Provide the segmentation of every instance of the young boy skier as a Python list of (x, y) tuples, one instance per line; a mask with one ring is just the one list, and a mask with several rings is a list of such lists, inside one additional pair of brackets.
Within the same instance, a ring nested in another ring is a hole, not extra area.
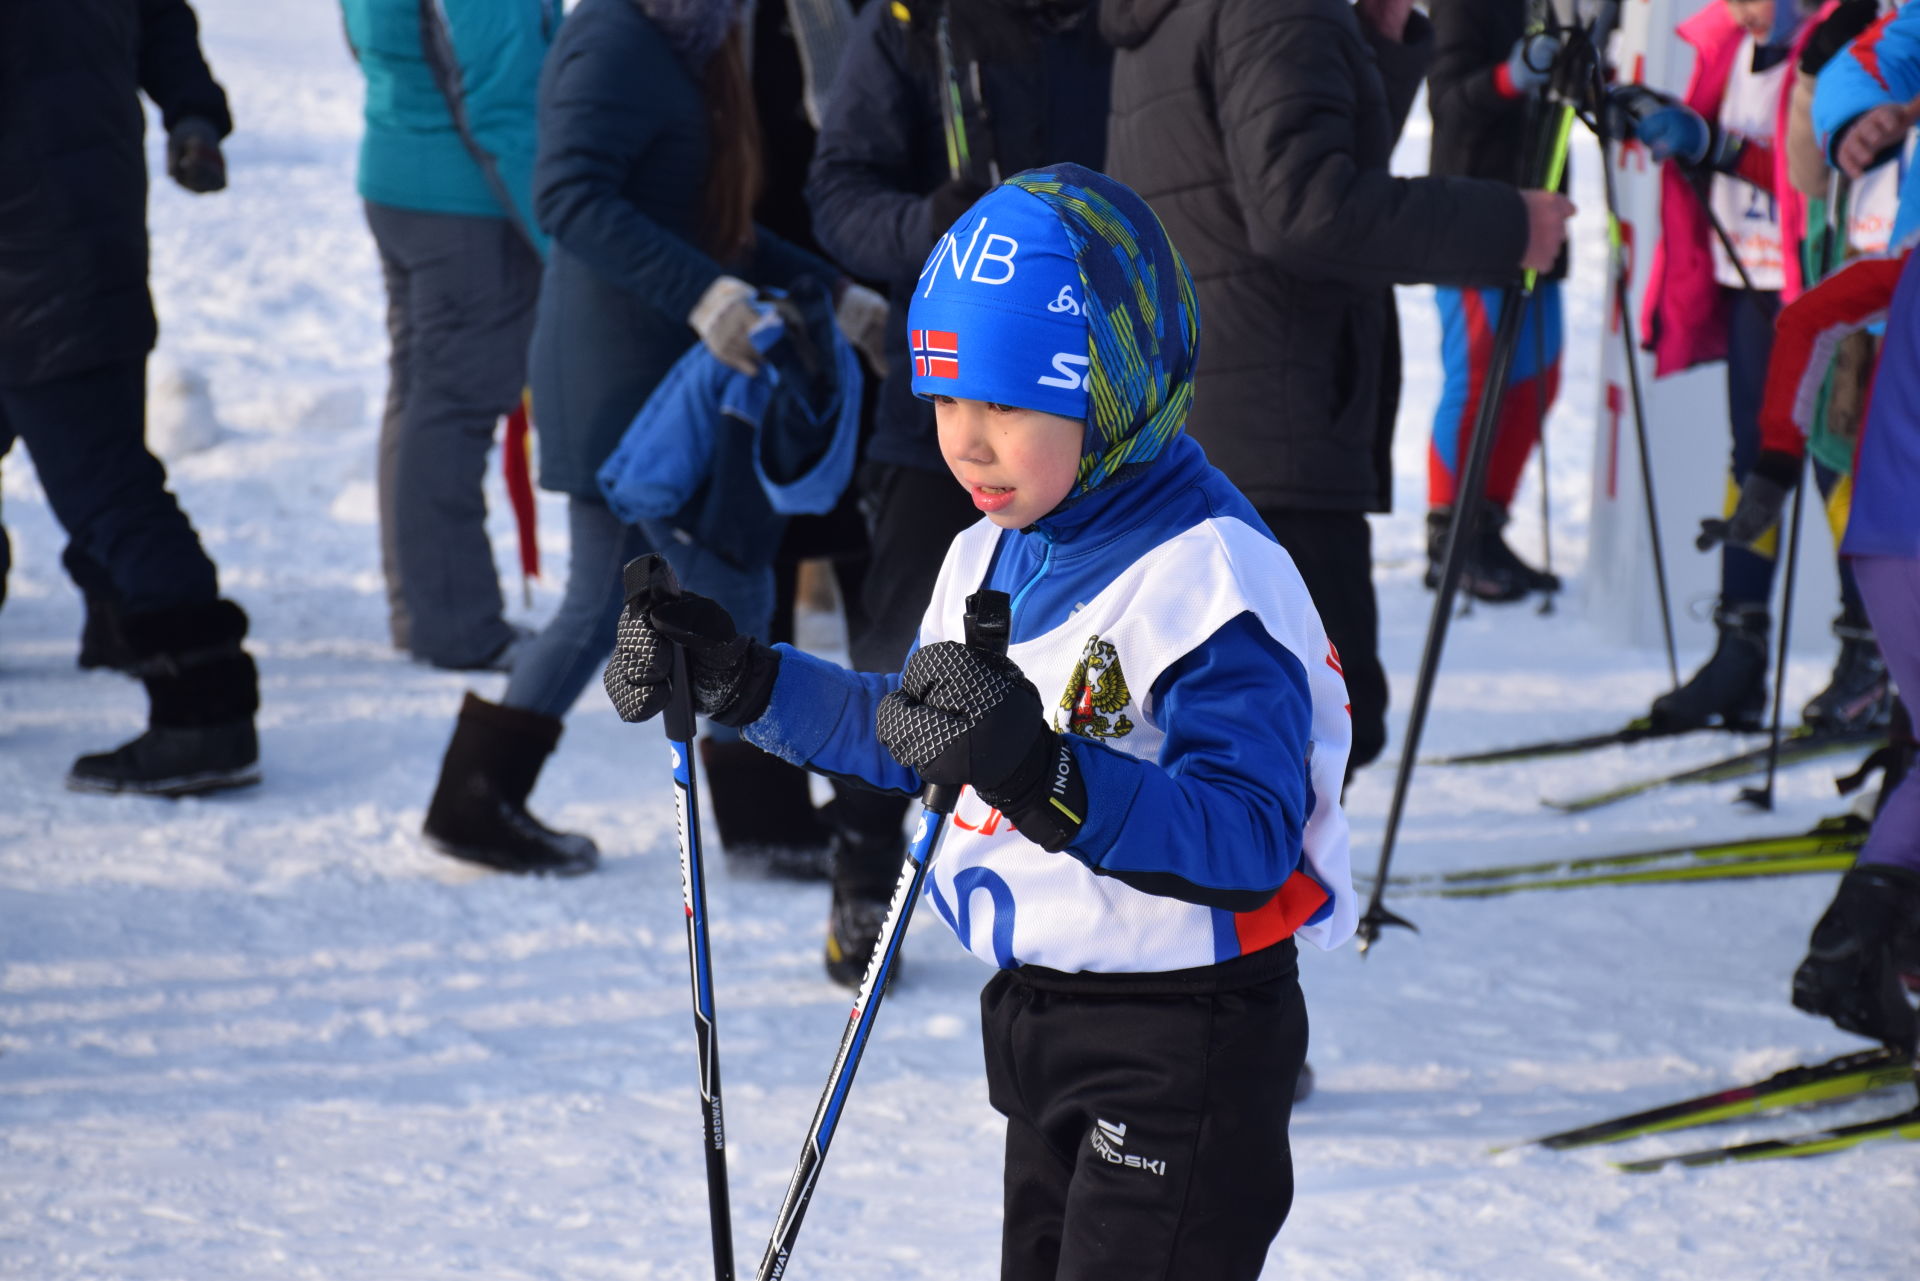
[[(1287, 1123), (1308, 1036), (1293, 935), (1331, 949), (1352, 933), (1356, 919), (1340, 790), (1350, 738), (1343, 679), (1312, 603), (1289, 557), (1184, 430), (1198, 328), (1191, 278), (1152, 211), (1126, 186), (1074, 165), (1016, 175), (978, 202), (934, 248), (910, 302), (914, 392), (935, 402), (941, 454), (985, 518), (954, 540), (905, 670), (894, 676), (855, 674), (795, 650), (740, 637), (720, 607), (696, 596), (630, 598), (606, 684), (624, 718), (646, 720), (667, 701), (666, 640), (686, 648), (698, 710), (798, 765), (910, 794), (927, 784), (966, 785), (926, 893), (965, 946), (999, 969), (981, 996), (989, 1101), (1007, 1117), (1002, 1275), (1008, 1281), (1138, 1274), (1223, 1280), (1257, 1277), (1292, 1199)], [(965, 596), (985, 586), (1012, 596), (1011, 640), (1005, 657), (961, 644)]]

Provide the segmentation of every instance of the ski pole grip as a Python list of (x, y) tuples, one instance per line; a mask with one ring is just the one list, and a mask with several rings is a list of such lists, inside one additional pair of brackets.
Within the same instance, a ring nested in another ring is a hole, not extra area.
[[(1005, 656), (1009, 645), (1011, 604), (1007, 593), (990, 589), (981, 589), (968, 597), (964, 624), (965, 642), (969, 647)], [(928, 810), (940, 814), (950, 814), (957, 805), (961, 791), (959, 787), (932, 786), (927, 789), (925, 803)]]
[[(675, 573), (665, 558), (656, 553), (649, 553), (635, 558), (624, 567), (622, 578), (624, 602), (630, 608), (642, 603), (647, 607), (680, 597), (683, 593)], [(669, 739), (690, 745), (695, 737), (695, 714), (688, 661), (683, 646), (673, 643), (669, 668), (670, 698), (662, 714), (663, 726)]]

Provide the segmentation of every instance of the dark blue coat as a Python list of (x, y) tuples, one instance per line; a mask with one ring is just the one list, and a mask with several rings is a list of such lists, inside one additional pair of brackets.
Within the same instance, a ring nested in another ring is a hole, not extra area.
[(206, 120), (223, 136), (232, 129), (226, 99), (199, 52), (196, 18), (185, 0), (11, 0), (0, 4), (0, 385), (27, 385), (149, 353), (158, 333), (147, 283), (145, 117), (138, 95), (144, 89), (160, 108), (167, 129), (192, 116)]
[(677, 359), (699, 340), (685, 320), (706, 288), (723, 273), (761, 285), (784, 286), (809, 275), (830, 284), (834, 269), (761, 229), (748, 260), (722, 265), (701, 248), (701, 207), (709, 153), (706, 116), (696, 75), (681, 65), (662, 34), (632, 0), (583, 0), (565, 21), (543, 68), (538, 96), (538, 144), (534, 174), (534, 215), (553, 242), (542, 281), (530, 358), (530, 380), (540, 445), (540, 485), (599, 501), (596, 473), (636, 414)]
[[(880, 392), (880, 406), (867, 458), (943, 472), (931, 407), (911, 394), (905, 305), (940, 228), (932, 227), (928, 195), (949, 180), (940, 110), (938, 63), (884, 0), (871, 0), (857, 18), (828, 105), (807, 183), (817, 239), (851, 275), (886, 284), (894, 308), (888, 334), (888, 373)], [(1104, 169), (1111, 54), (1096, 32), (1096, 13), (1090, 11), (1075, 29), (1042, 39), (1034, 58), (982, 58), (982, 93), (991, 119), (992, 149), (1002, 176), (1065, 161)], [(966, 9), (956, 9), (953, 23), (962, 23)]]

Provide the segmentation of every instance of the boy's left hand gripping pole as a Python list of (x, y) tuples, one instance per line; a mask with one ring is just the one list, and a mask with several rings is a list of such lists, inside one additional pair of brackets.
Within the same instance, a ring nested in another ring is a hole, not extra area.
[[(687, 657), (682, 646), (674, 644), (671, 657), (670, 698), (662, 716), (671, 760), (697, 1050), (715, 1281), (735, 1281), (718, 1046), (696, 776), (692, 758), (696, 729), (694, 700)], [(652, 600), (670, 599), (680, 594), (679, 583), (667, 562), (657, 554), (645, 557), (645, 584)], [(628, 596), (634, 596), (633, 572), (630, 567)]]
[[(757, 1274), (757, 1281), (774, 1281), (785, 1276), (802, 1221), (899, 954), (909, 922), (961, 789), (929, 786), (885, 920), (858, 992), (836, 1057)], [(984, 588), (967, 598), (966, 644), (1005, 655), (1010, 629), (1010, 600), (1005, 593)]]

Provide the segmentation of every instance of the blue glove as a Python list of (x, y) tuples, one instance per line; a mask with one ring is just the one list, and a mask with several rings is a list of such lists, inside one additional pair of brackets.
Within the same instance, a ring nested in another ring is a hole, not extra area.
[(1699, 113), (1684, 105), (1675, 103), (1660, 108), (1637, 121), (1635, 129), (1639, 141), (1646, 145), (1655, 161), (1677, 159), (1688, 165), (1696, 165), (1705, 159), (1712, 140), (1712, 128)]
[(1554, 65), (1561, 51), (1561, 44), (1557, 37), (1541, 32), (1521, 36), (1513, 46), (1505, 64), (1508, 79), (1513, 88), (1523, 94), (1539, 89), (1548, 83)]

